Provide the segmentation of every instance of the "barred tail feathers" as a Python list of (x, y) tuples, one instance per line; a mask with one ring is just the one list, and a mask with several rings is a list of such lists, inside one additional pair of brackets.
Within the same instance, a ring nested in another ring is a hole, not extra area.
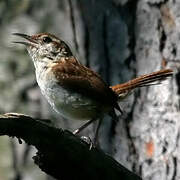
[(127, 82), (125, 83), (120, 84), (113, 86), (111, 86), (112, 90), (120, 97), (118, 98), (123, 98), (127, 96), (130, 92), (136, 88), (141, 87), (148, 86), (156, 84), (155, 82), (164, 80), (168, 77), (172, 76), (173, 74), (173, 70), (171, 69), (166, 69), (158, 71), (149, 74), (143, 75)]

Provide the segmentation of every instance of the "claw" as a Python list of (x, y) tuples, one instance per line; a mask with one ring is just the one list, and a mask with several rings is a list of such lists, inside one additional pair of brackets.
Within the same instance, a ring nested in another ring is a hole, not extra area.
[(79, 137), (84, 141), (90, 145), (89, 148), (89, 150), (93, 149), (91, 148), (94, 147), (94, 145), (90, 137), (84, 136)]

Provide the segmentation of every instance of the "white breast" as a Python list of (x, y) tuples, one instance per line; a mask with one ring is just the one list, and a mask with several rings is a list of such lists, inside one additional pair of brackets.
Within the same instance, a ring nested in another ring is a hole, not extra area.
[(46, 98), (55, 111), (59, 113), (64, 117), (68, 119), (88, 120), (96, 117), (101, 115), (101, 106), (96, 101), (89, 98), (78, 93), (68, 91), (59, 85), (54, 81), (52, 79), (48, 79), (47, 75), (48, 74), (43, 72), (39, 73), (36, 72), (36, 75), (37, 81), (42, 93)]

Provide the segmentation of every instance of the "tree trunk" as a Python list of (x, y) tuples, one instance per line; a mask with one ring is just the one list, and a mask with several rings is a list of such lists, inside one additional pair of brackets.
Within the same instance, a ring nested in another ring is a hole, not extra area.
[[(179, 31), (177, 22), (178, 12), (177, 8), (180, 3), (171, 1), (156, 2), (146, 1), (128, 1), (124, 2), (112, 1), (85, 1), (81, 0), (79, 3), (79, 8), (84, 21), (85, 33), (85, 41), (87, 54), (86, 58), (89, 66), (99, 72), (109, 84), (116, 84), (127, 80), (139, 75), (155, 71), (163, 68), (174, 67), (173, 61), (179, 59), (178, 55), (178, 35)], [(106, 136), (102, 135), (102, 140), (104, 149), (111, 153), (116, 159), (135, 172), (139, 174), (145, 179), (155, 179), (159, 180), (170, 179), (178, 179), (178, 152), (180, 152), (178, 143), (179, 139), (179, 127), (178, 118), (179, 110), (178, 95), (176, 92), (176, 82), (169, 80), (161, 85), (144, 88), (135, 92), (132, 96), (120, 103), (126, 115), (119, 117), (119, 124), (108, 123), (105, 119), (103, 123), (106, 128)]]

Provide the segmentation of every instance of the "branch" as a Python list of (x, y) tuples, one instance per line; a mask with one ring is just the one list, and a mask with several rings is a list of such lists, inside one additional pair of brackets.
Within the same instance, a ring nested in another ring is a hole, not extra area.
[(136, 175), (128, 170), (113, 159), (98, 149), (93, 147), (90, 151), (89, 148), (89, 144), (88, 144), (70, 132), (66, 130), (59, 129), (52, 127), (41, 121), (25, 115), (21, 114), (11, 113), (7, 113), (9, 114), (0, 115), (0, 135), (6, 135), (19, 138), (24, 140), (27, 144), (35, 146), (38, 150), (37, 155), (33, 157), (34, 161), (40, 168), (43, 171), (57, 179), (66, 180), (72, 179), (75, 180), (93, 179), (94, 180), (101, 179), (110, 180), (141, 180), (141, 178)]

